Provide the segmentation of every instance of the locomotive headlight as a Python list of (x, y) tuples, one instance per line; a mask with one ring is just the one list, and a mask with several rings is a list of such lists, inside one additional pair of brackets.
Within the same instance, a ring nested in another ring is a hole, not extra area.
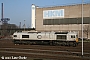
[(12, 36), (15, 37), (17, 37), (17, 35)]

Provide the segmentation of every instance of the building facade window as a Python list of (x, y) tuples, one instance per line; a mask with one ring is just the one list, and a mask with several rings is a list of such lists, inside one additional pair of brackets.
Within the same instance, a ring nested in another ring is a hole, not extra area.
[[(80, 18), (64, 18), (62, 19), (44, 19), (43, 21), (43, 25), (55, 25), (68, 24), (82, 24), (82, 19)], [(90, 17), (84, 17), (84, 24), (90, 24)]]

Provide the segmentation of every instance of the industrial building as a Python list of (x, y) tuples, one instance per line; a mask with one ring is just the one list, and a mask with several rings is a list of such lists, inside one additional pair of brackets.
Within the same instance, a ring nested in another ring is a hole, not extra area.
[[(38, 7), (33, 4), (32, 5), (32, 15), (31, 19), (32, 17), (31, 21), (32, 20), (31, 24), (31, 28), (34, 28), (38, 31), (74, 31), (78, 32), (79, 37), (81, 37), (81, 28), (82, 24), (81, 26), (82, 22), (82, 4), (67, 5), (65, 6), (59, 6), (45, 7), (41, 8), (43, 7)], [(90, 23), (90, 4), (83, 4), (83, 27), (88, 26)], [(87, 37), (87, 34), (84, 33), (84, 37)], [(90, 37), (88, 33), (89, 39)]]

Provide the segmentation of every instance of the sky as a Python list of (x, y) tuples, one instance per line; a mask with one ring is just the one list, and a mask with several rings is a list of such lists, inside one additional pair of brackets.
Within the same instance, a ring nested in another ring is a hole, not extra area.
[[(15, 25), (19, 26), (21, 21), (21, 26), (25, 25), (24, 24), (24, 21), (27, 28), (31, 26), (30, 22), (31, 24), (31, 5), (34, 4), (37, 6), (42, 7), (55, 6), (68, 5), (77, 4), (81, 4), (82, 2), (82, 0), (0, 0), (0, 6), (2, 2), (4, 6), (4, 18), (10, 18), (10, 21), (7, 23), (13, 24), (17, 24)], [(83, 0), (85, 4), (86, 3), (90, 3), (90, 0)], [(0, 20), (1, 18), (1, 5), (0, 7)]]

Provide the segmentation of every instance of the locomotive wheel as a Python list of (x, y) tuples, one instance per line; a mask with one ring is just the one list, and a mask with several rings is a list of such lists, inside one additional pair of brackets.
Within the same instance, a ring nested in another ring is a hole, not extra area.
[(52, 47), (53, 44), (53, 41), (51, 41), (53, 40), (49, 41), (49, 43)]
[(76, 47), (76, 43), (73, 43), (73, 47)]

